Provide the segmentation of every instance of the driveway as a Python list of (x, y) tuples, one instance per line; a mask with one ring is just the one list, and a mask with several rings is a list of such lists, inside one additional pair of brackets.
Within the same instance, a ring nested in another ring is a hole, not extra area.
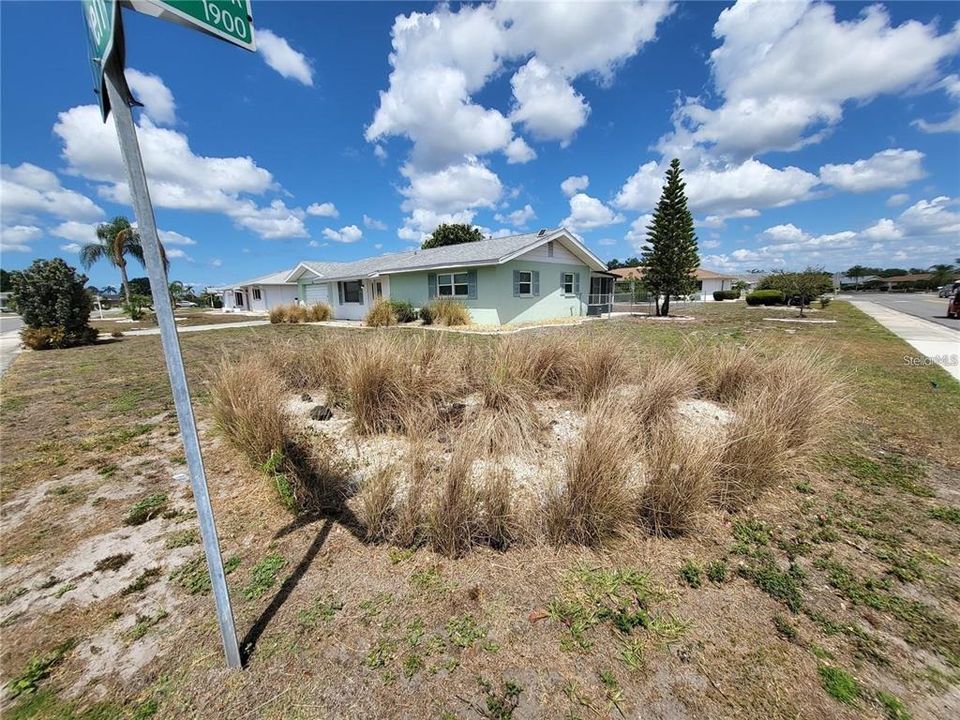
[(947, 299), (937, 297), (935, 293), (849, 293), (850, 300), (872, 302), (887, 308), (939, 324), (951, 329), (960, 331), (960, 319), (950, 319), (946, 317)]

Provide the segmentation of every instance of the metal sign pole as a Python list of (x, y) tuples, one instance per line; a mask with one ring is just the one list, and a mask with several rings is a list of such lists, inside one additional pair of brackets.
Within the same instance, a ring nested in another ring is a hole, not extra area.
[(232, 611), (206, 479), (199, 441), (172, 308), (156, 225), (131, 110), (119, 89), (124, 86), (122, 64), (109, 62), (105, 72), (105, 83), (128, 176), (130, 193), (135, 212), (163, 348), (193, 490), (227, 665), (231, 668), (241, 668), (241, 660)]

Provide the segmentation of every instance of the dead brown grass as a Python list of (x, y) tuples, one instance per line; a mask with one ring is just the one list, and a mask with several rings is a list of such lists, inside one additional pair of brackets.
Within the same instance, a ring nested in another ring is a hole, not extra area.
[(419, 436), (409, 442), (406, 461), (407, 491), (398, 502), (394, 532), (394, 541), (401, 546), (416, 546), (422, 543), (428, 535), (429, 519), (428, 507), (433, 488), (432, 477), (433, 457), (423, 437)]
[(526, 344), (510, 338), (506, 341), (497, 343), (479, 359), (478, 368), (472, 378), (480, 398), (480, 404), (470, 414), (470, 431), (480, 450), (495, 456), (526, 450), (534, 445), (541, 432), (541, 422), (534, 403), (538, 387), (532, 379), (536, 374)]
[(514, 544), (520, 539), (522, 531), (522, 522), (514, 493), (513, 477), (509, 471), (503, 468), (496, 468), (489, 471), (479, 489), (479, 502), (481, 510), (481, 531), (485, 542), (495, 549), (503, 550)]
[(377, 468), (367, 477), (357, 496), (357, 516), (364, 529), (366, 538), (373, 541), (383, 541), (391, 536), (396, 518), (397, 470), (396, 465), (387, 465)]
[(792, 464), (793, 453), (789, 450), (787, 431), (780, 419), (782, 408), (778, 397), (767, 389), (748, 397), (742, 397), (734, 407), (735, 418), (726, 428), (726, 439), (721, 450), (715, 487), (715, 500), (720, 506), (730, 509), (740, 508), (761, 491), (776, 484), (789, 474)]
[(614, 399), (608, 396), (590, 407), (582, 437), (567, 451), (564, 482), (545, 502), (545, 523), (548, 536), (556, 543), (571, 542), (585, 544), (600, 544), (622, 533), (636, 515), (637, 501), (636, 494), (629, 481), (637, 461), (635, 447), (632, 441), (633, 429), (628, 418), (619, 410)]
[(632, 367), (628, 359), (628, 350), (620, 343), (601, 340), (578, 341), (574, 346), (575, 366), (575, 373), (572, 380), (572, 392), (582, 409), (587, 409), (594, 401), (598, 400), (616, 386), (627, 381), (631, 374)]
[(383, 299), (378, 299), (372, 306), (363, 321), (371, 327), (383, 327), (397, 325), (397, 318), (389, 302)]
[(670, 422), (675, 414), (678, 401), (691, 397), (695, 394), (698, 382), (697, 374), (689, 363), (679, 357), (672, 357), (656, 354), (645, 357), (641, 362), (639, 383), (630, 397), (628, 409), (634, 417), (637, 424), (638, 436), (656, 430), (655, 426)]
[(691, 357), (697, 358), (700, 372), (704, 396), (714, 401), (723, 403), (736, 402), (756, 386), (760, 380), (762, 368), (761, 348), (755, 344), (745, 346), (717, 345), (706, 353), (691, 346)]
[(478, 490), (471, 476), (476, 456), (475, 448), (467, 442), (455, 451), (446, 467), (431, 513), (429, 527), (430, 544), (435, 551), (449, 557), (458, 557), (470, 549), (477, 540), (481, 525)]
[(291, 434), (291, 420), (283, 405), (283, 386), (279, 377), (264, 358), (252, 356), (235, 361), (221, 361), (211, 388), (212, 407), (216, 425), (226, 440), (239, 450), (255, 465), (264, 465), (274, 452), (281, 451)]
[(290, 324), (326, 321), (333, 318), (332, 307), (326, 303), (318, 303), (308, 306), (297, 303), (275, 306), (269, 312), (269, 319), (272, 324), (288, 323)]
[(690, 532), (698, 528), (709, 509), (709, 501), (714, 495), (714, 481), (717, 471), (720, 449), (716, 440), (706, 436), (697, 436), (675, 432), (670, 427), (650, 433), (643, 457), (645, 480), (640, 501), (640, 512), (651, 532), (660, 535), (677, 535)]
[(283, 381), (264, 358), (250, 357), (237, 362), (222, 362), (211, 385), (213, 412), (216, 425), (226, 440), (244, 454), (252, 464), (270, 475), (277, 488), (281, 502), (291, 510), (298, 511), (339, 508), (345, 496), (347, 480), (345, 468), (330, 443), (301, 438), (290, 415), (284, 407)]

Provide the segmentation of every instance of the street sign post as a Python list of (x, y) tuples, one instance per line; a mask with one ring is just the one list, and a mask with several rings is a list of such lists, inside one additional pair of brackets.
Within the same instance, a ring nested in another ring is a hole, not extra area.
[(124, 0), (131, 8), (143, 13), (192, 28), (211, 35), (248, 50), (255, 51), (255, 47), (250, 0)]
[[(124, 76), (124, 54), (122, 18), (117, 0), (82, 0), (90, 47), (91, 60), (104, 122), (112, 109), (122, 157), (126, 167), (130, 194), (135, 213), (164, 354), (193, 491), (226, 661), (229, 668), (240, 668), (242, 662), (207, 483), (194, 414), (191, 402), (156, 224), (131, 109), (137, 103), (129, 92)], [(198, 15), (188, 25), (252, 50), (254, 46), (249, 0), (181, 0), (165, 2), (158, 0), (133, 0), (134, 5), (168, 6), (182, 15)], [(163, 13), (150, 13), (163, 18)]]

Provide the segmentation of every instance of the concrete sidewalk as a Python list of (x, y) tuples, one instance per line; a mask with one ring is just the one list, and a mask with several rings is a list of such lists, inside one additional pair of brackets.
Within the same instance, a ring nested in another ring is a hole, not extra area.
[[(262, 320), (256, 320), (226, 323), (218, 323), (206, 325), (182, 326), (178, 326), (177, 330), (179, 334), (201, 331), (253, 327), (271, 324), (269, 320), (264, 319)], [(160, 331), (158, 327), (137, 330), (123, 331), (124, 336), (160, 335)], [(106, 334), (101, 337), (108, 337)]]
[[(924, 358), (939, 365), (960, 382), (960, 332), (923, 319), (894, 310), (869, 301), (852, 300), (851, 304), (876, 320), (882, 325), (908, 343), (918, 351), (923, 358), (914, 358), (919, 363), (925, 362)], [(905, 362), (910, 362), (910, 358), (905, 358)]]
[(13, 330), (0, 333), (0, 377), (9, 368), (18, 353), (21, 351), (20, 342), (19, 330)]

